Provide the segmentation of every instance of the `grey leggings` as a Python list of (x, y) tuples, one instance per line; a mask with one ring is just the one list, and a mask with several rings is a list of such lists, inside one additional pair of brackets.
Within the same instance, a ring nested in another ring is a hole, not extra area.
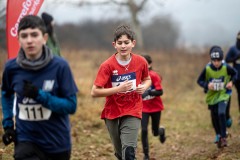
[(107, 119), (105, 119), (105, 122), (111, 139), (114, 146), (115, 154), (116, 157), (120, 160), (134, 160), (135, 158), (135, 151), (137, 147), (137, 144), (138, 132), (141, 125), (141, 119), (135, 117), (129, 116), (125, 116), (123, 117), (111, 120)]

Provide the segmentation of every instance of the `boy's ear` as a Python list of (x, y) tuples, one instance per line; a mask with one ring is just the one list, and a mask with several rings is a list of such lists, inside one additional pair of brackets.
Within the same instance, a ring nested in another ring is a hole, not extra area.
[(136, 40), (133, 40), (132, 42), (133, 46), (134, 48), (136, 44)]
[(48, 33), (45, 33), (43, 36), (45, 42), (43, 43), (46, 44), (47, 43), (48, 37)]
[(116, 43), (114, 42), (112, 42), (113, 47), (116, 48)]

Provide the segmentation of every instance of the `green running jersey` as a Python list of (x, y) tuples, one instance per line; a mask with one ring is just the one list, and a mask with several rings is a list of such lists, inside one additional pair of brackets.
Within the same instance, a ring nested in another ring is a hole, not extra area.
[(230, 81), (230, 77), (227, 72), (227, 67), (224, 63), (221, 68), (221, 69), (214, 71), (216, 70), (211, 69), (210, 65), (207, 65), (206, 68), (206, 80), (209, 84), (211, 81), (214, 85), (214, 90), (208, 90), (207, 94), (206, 95), (206, 103), (210, 105), (214, 105), (222, 101), (228, 101), (230, 96), (226, 91), (226, 87), (225, 89), (226, 84)]

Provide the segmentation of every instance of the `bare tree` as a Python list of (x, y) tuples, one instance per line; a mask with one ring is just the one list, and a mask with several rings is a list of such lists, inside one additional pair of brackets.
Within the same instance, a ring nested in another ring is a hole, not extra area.
[[(141, 24), (139, 20), (139, 13), (144, 10), (147, 2), (151, 1), (149, 0), (113, 0), (97, 1), (99, 0), (94, 1), (84, 0), (80, 0), (73, 2), (61, 0), (55, 0), (55, 2), (53, 3), (64, 4), (64, 5), (68, 4), (81, 6), (86, 5), (92, 6), (97, 5), (106, 5), (110, 4), (119, 6), (120, 7), (124, 7), (128, 8), (130, 15), (131, 15), (130, 20), (132, 26), (136, 34), (136, 39), (138, 44), (138, 48), (143, 49), (144, 47)], [(0, 7), (0, 22), (5, 22), (6, 20), (5, 21), (6, 8), (1, 9)], [(151, 0), (152, 1), (153, 1), (158, 5), (160, 4), (161, 6), (161, 2), (159, 2), (163, 0), (156, 1), (158, 0)], [(1, 0), (0, 2), (2, 3), (6, 3), (6, 0)], [(0, 4), (2, 5), (0, 6), (6, 6), (4, 5)], [(2, 23), (0, 24), (4, 24), (6, 23)], [(45, 2), (48, 3), (48, 1)]]
[[(80, 0), (78, 4), (79, 6), (88, 5), (99, 5), (114, 4), (119, 6), (123, 6), (128, 8), (131, 15), (131, 18), (132, 26), (136, 34), (136, 38), (138, 45), (139, 48), (141, 49), (145, 48), (144, 47), (141, 25), (140, 26), (139, 16), (138, 16), (141, 11), (143, 11), (144, 7), (149, 0), (126, 0), (122, 1), (118, 0), (110, 0), (102, 1), (90, 2), (86, 0)], [(158, 0), (157, 4), (160, 4)]]
[(144, 48), (143, 40), (142, 36), (142, 32), (140, 24), (138, 17), (139, 12), (142, 10), (145, 4), (148, 0), (142, 0), (141, 3), (137, 4), (134, 0), (127, 0), (127, 2), (125, 3), (118, 3), (117, 1), (113, 0), (114, 3), (117, 3), (121, 5), (125, 5), (128, 6), (129, 10), (131, 14), (131, 20), (134, 30), (136, 34), (136, 38), (138, 45), (140, 49)]
[(4, 49), (5, 51), (6, 47), (6, 34), (5, 30), (6, 26), (6, 6), (7, 0), (0, 0), (0, 50)]
[(135, 0), (128, 0), (127, 4), (130, 10), (132, 22), (133, 27), (136, 33), (138, 45), (140, 48), (140, 49), (144, 48), (143, 40), (142, 36), (142, 32), (141, 28), (140, 23), (137, 16), (138, 14), (142, 9), (144, 5), (147, 1), (148, 0), (143, 0), (139, 5), (135, 4), (137, 3), (133, 1)]
[(4, 28), (6, 23), (6, 5), (7, 1), (5, 0), (0, 0), (0, 28)]
[[(56, 26), (56, 32), (60, 41), (60, 46), (64, 48), (71, 49), (105, 50), (114, 51), (114, 50), (110, 42), (113, 40), (112, 33), (111, 31), (115, 28), (117, 24), (123, 23), (125, 22), (118, 19), (114, 20), (103, 21), (97, 22), (99, 21), (93, 21), (89, 20), (83, 23), (76, 24), (72, 24), (72, 23)], [(170, 50), (176, 47), (178, 42), (179, 34), (179, 27), (178, 23), (173, 20), (170, 16), (163, 16), (159, 17), (155, 17), (149, 24), (142, 26), (143, 36), (145, 47), (142, 51), (163, 50)]]

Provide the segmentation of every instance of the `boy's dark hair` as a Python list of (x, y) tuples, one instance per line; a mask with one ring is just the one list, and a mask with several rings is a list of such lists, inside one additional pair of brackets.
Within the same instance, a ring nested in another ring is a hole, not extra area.
[(42, 18), (45, 24), (47, 25), (52, 24), (50, 23), (54, 20), (52, 16), (49, 14), (45, 12), (44, 11), (41, 15)]
[(20, 21), (18, 28), (18, 35), (20, 31), (25, 29), (30, 28), (34, 29), (35, 28), (39, 28), (44, 35), (46, 32), (46, 27), (43, 21), (40, 17), (33, 15), (26, 15), (28, 16), (24, 16)]
[(239, 41), (240, 37), (240, 30), (237, 34), (237, 38)]
[(116, 42), (122, 35), (126, 35), (128, 38), (129, 39), (132, 41), (135, 39), (135, 37), (134, 39), (135, 33), (131, 30), (130, 26), (123, 24), (122, 24), (118, 26), (115, 31), (114, 36), (114, 42)]
[(236, 41), (236, 46), (239, 51), (240, 49), (240, 30), (237, 34)]
[(52, 24), (52, 20), (53, 22), (54, 20), (53, 16), (45, 12), (44, 11), (41, 15), (41, 17), (44, 22), (46, 26), (46, 31), (51, 39), (52, 39), (53, 44), (56, 45), (57, 41), (55, 36), (54, 33), (54, 29)]
[(142, 55), (142, 57), (144, 57), (150, 65), (152, 62), (152, 58), (148, 55)]

